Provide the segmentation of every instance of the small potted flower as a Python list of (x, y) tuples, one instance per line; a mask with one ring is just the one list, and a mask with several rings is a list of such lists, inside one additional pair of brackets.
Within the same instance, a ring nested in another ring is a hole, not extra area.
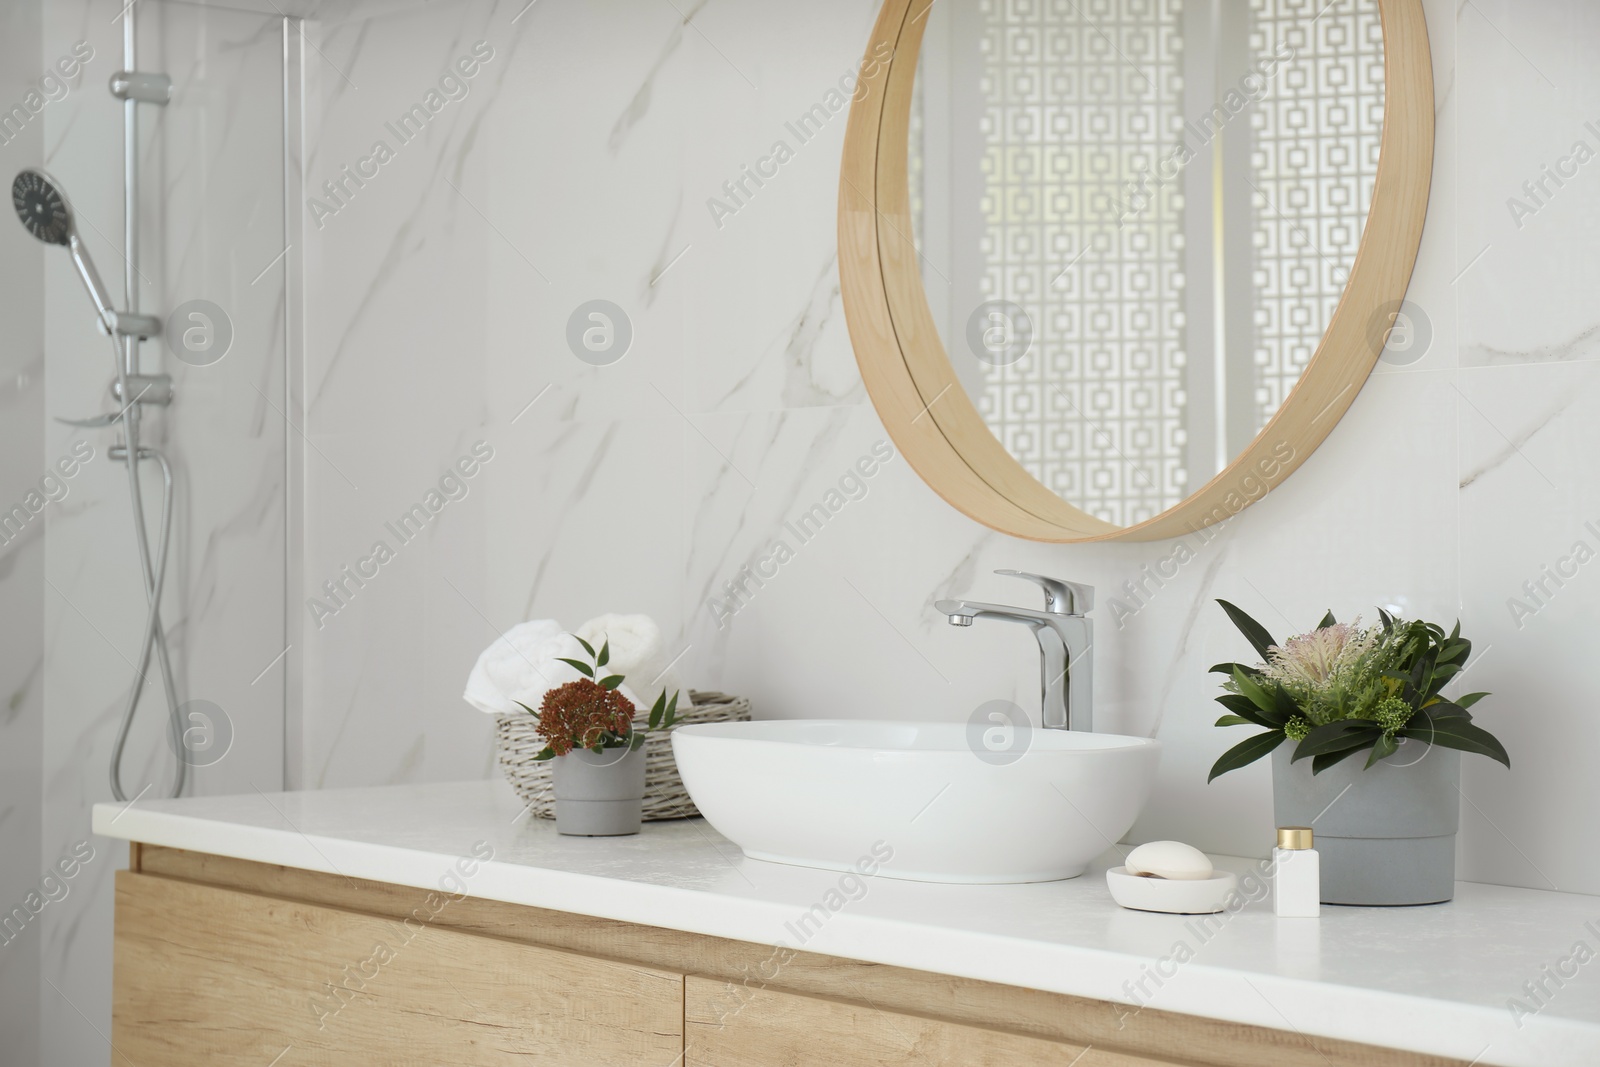
[[(546, 691), (538, 711), (518, 703), (538, 720), (537, 732), (546, 744), (534, 759), (556, 761), (552, 770), (558, 833), (576, 836), (621, 836), (640, 832), (647, 766), (643, 749), (646, 731), (634, 728), (635, 705), (618, 690), (625, 678), (620, 674), (601, 675), (610, 660), (609, 640), (597, 651), (585, 640), (577, 638), (591, 662), (559, 657), (584, 676)], [(677, 692), (669, 699), (664, 689), (655, 701), (648, 718), (647, 730), (668, 729), (676, 723)]]
[(1229, 711), (1216, 726), (1254, 725), (1265, 729), (1227, 751), (1214, 763), (1209, 781), (1272, 753), (1276, 824), (1312, 826), (1322, 859), (1322, 901), (1335, 904), (1388, 905), (1439, 903), (1453, 897), (1461, 752), (1485, 755), (1510, 767), (1507, 751), (1494, 736), (1474, 723), (1468, 709), (1488, 693), (1446, 697), (1441, 692), (1462, 670), (1471, 652), (1471, 642), (1430, 622), (1402, 620), (1380, 610), (1381, 626), (1337, 623), (1330, 611), (1316, 629), (1278, 645), (1264, 627), (1231, 603), (1217, 601), (1263, 659), (1260, 664), (1223, 663), (1211, 669), (1227, 676), (1219, 702)]

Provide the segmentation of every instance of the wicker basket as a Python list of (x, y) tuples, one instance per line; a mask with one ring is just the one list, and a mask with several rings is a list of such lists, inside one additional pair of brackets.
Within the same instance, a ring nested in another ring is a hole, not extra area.
[[(552, 762), (533, 759), (546, 745), (536, 732), (537, 722), (532, 715), (520, 714), (497, 716), (498, 761), (504, 775), (535, 817), (554, 819), (555, 803), (552, 787)], [(653, 731), (647, 735), (645, 747), (647, 762), (643, 819), (650, 821), (697, 817), (699, 813), (685, 789), (675, 765), (668, 731)], [(689, 691), (694, 705), (679, 712), (678, 724), (742, 721), (750, 718), (750, 701), (716, 692)]]

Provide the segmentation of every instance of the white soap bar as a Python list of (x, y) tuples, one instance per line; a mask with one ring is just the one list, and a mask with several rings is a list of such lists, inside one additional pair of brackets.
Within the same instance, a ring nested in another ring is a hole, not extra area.
[(1192, 846), (1176, 841), (1156, 841), (1137, 846), (1127, 856), (1125, 864), (1128, 873), (1135, 875), (1184, 880), (1209, 878), (1213, 872), (1213, 865), (1206, 855)]

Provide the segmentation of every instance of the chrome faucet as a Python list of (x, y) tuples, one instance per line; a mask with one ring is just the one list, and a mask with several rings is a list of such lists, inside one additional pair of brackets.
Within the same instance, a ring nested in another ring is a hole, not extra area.
[(1092, 731), (1092, 621), (1084, 616), (1093, 606), (1092, 586), (1004, 568), (994, 573), (1029, 580), (1041, 587), (1045, 597), (1044, 611), (963, 600), (940, 600), (934, 605), (954, 626), (970, 626), (975, 618), (990, 618), (1027, 625), (1034, 633), (1041, 651), (1041, 705), (1043, 728)]

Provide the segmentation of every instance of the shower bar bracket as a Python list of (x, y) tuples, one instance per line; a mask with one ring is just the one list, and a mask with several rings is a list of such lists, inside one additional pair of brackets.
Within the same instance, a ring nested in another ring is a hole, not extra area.
[[(171, 376), (166, 374), (130, 374), (125, 378), (132, 401), (142, 405), (168, 406), (173, 402), (174, 390)], [(122, 379), (116, 379), (111, 382), (110, 393), (119, 404), (124, 402)]]
[(161, 335), (162, 321), (154, 316), (136, 313), (117, 311), (113, 309), (106, 312), (102, 319), (102, 331), (106, 328), (106, 317), (110, 318), (111, 328), (117, 336), (149, 339)]
[(172, 95), (172, 80), (165, 74), (122, 70), (112, 74), (109, 83), (110, 92), (113, 96), (124, 101), (135, 101), (155, 104), (164, 106), (170, 102)]
[[(108, 454), (110, 459), (116, 462), (126, 462), (128, 451), (126, 445), (114, 445), (109, 450)], [(161, 453), (156, 449), (141, 446), (138, 451), (140, 460), (146, 460), (159, 457)]]
[[(175, 391), (171, 376), (164, 374), (147, 375), (141, 374), (127, 374), (125, 378), (132, 405), (167, 407), (173, 402)], [(83, 428), (105, 428), (124, 424), (122, 412), (118, 411), (80, 419), (57, 417), (56, 421), (65, 425)], [(118, 404), (124, 404), (122, 384), (122, 379), (113, 379), (109, 391)], [(139, 451), (140, 459), (149, 458), (155, 454), (152, 450), (141, 447)], [(124, 446), (116, 446), (123, 449), (123, 459), (127, 453)]]

